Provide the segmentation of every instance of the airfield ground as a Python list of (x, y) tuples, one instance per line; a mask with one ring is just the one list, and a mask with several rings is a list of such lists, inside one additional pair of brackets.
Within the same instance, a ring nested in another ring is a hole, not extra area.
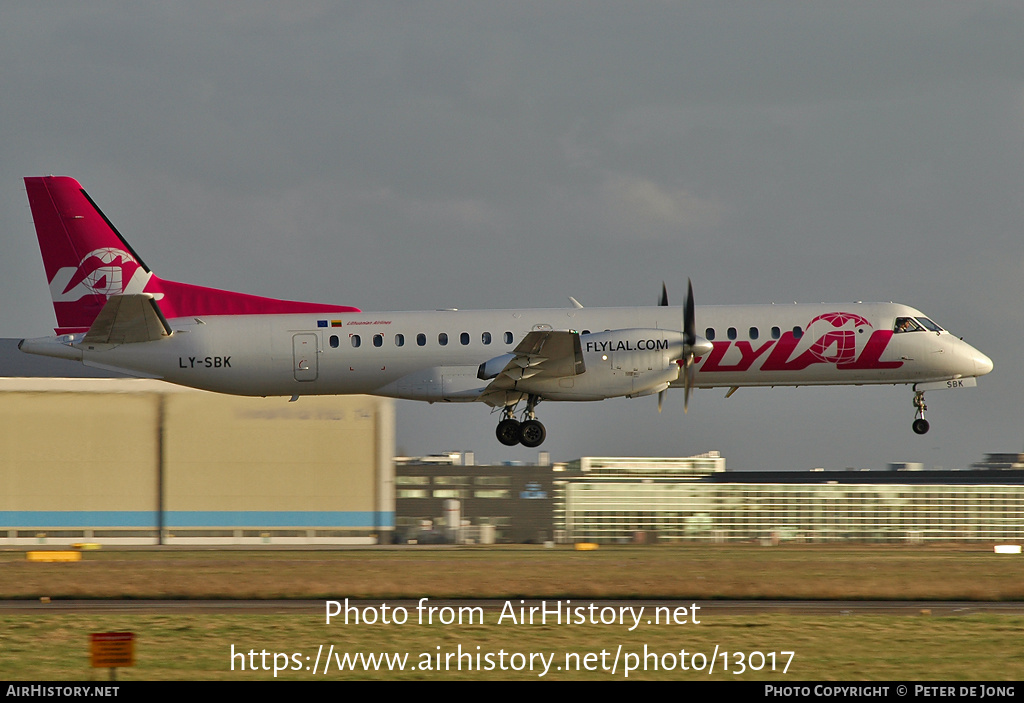
[[(119, 671), (119, 679), (272, 679), (276, 653), (279, 679), (348, 678), (623, 679), (625, 663), (646, 661), (648, 671), (634, 670), (629, 678), (821, 680), (1019, 680), (1024, 674), (1019, 654), (1024, 628), (1024, 615), (983, 613), (967, 606), (958, 617), (928, 613), (926, 607), (908, 609), (912, 616), (858, 614), (820, 616), (779, 613), (735, 615), (722, 607), (728, 599), (957, 600), (982, 604), (1024, 600), (1024, 561), (1020, 556), (992, 554), (992, 546), (784, 545), (779, 547), (696, 545), (684, 547), (615, 547), (589, 552), (533, 547), (452, 549), (324, 550), (109, 550), (84, 554), (81, 563), (28, 564), (23, 550), (0, 552), (0, 597), (7, 600), (71, 599), (429, 599), (462, 598), (571, 600), (575, 606), (601, 599), (675, 599), (681, 606), (701, 601), (700, 623), (649, 624), (646, 617), (633, 629), (623, 624), (515, 624), (489, 609), (482, 624), (417, 624), (414, 610), (405, 625), (327, 624), (323, 613), (266, 614), (261, 612), (232, 614), (46, 611), (45, 607), (30, 614), (0, 614), (0, 677), (11, 679), (106, 679), (106, 672), (88, 668), (87, 634), (125, 629), (137, 633), (137, 666)], [(336, 652), (408, 654), (405, 671), (388, 668), (322, 674), (329, 646)], [(546, 674), (539, 678), (542, 658), (516, 672), (511, 654), (532, 652), (554, 657)], [(461, 672), (447, 654), (482, 655), (476, 666), (464, 658)], [(442, 670), (425, 666), (441, 654)], [(509, 657), (503, 670), (497, 657), (502, 650)], [(495, 668), (485, 670), (489, 653)]]
[(66, 598), (279, 599), (362, 598), (580, 598), (969, 600), (984, 601), (1024, 600), (1024, 559), (1019, 555), (993, 554), (992, 545), (895, 546), (891, 545), (786, 545), (773, 547), (710, 544), (679, 547), (606, 547), (593, 551), (575, 551), (570, 547), (517, 546), (502, 548), (423, 548), (320, 550), (105, 550), (83, 553), (82, 562), (66, 564), (28, 563), (23, 550), (0, 551), (0, 599)]

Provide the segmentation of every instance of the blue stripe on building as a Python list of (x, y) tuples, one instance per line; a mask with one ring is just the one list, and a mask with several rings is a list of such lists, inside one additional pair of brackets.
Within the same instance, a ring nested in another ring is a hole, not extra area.
[[(195, 527), (314, 527), (337, 528), (389, 528), (394, 526), (395, 516), (391, 511), (168, 511), (164, 515), (164, 528)], [(0, 511), (0, 528), (52, 528), (56, 527), (95, 528), (157, 528), (157, 511)]]

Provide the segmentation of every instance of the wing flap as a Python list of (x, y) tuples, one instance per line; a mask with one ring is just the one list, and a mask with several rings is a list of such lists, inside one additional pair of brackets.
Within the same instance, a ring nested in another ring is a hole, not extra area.
[(533, 379), (559, 378), (578, 375), (586, 371), (579, 334), (573, 331), (533, 331), (528, 333), (512, 352), (513, 357), (493, 379), (484, 392), (515, 390), (520, 382)]

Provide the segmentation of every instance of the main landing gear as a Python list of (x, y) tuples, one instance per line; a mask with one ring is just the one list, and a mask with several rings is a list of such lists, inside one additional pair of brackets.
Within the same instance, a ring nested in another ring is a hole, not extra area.
[(927, 433), (930, 427), (929, 423), (925, 418), (925, 412), (927, 409), (924, 399), (924, 391), (915, 391), (913, 403), (916, 410), (915, 415), (915, 419), (913, 423), (913, 431), (919, 435), (923, 435)]
[(531, 394), (528, 398), (527, 407), (524, 415), (525, 419), (521, 423), (514, 418), (515, 405), (505, 406), (503, 411), (504, 417), (499, 423), (496, 429), (496, 436), (501, 443), (507, 446), (514, 446), (518, 444), (531, 448), (537, 447), (543, 443), (546, 437), (546, 430), (544, 426), (535, 416), (535, 407), (541, 398)]

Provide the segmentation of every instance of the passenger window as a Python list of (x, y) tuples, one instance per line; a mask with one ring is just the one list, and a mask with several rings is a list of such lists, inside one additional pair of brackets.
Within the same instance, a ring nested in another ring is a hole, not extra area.
[(759, 335), (758, 327), (751, 327), (749, 330), (749, 339), (753, 340), (757, 340)]
[(418, 333), (416, 338), (418, 346), (425, 346), (426, 342), (426, 335), (422, 333)]
[(360, 346), (361, 342), (360, 336), (356, 334), (352, 334), (354, 335), (350, 335), (350, 339), (352, 347), (357, 348)]
[(781, 336), (781, 331), (779, 327), (773, 326), (771, 329), (771, 335), (772, 339), (779, 339)]
[(463, 332), (460, 336), (460, 341), (462, 345), (468, 345), (470, 342), (470, 336), (468, 332)]
[(329, 343), (332, 348), (338, 348), (340, 343), (339, 337), (336, 335), (331, 335), (329, 339)]
[(799, 339), (802, 337), (803, 331), (800, 326), (795, 326), (792, 331), (794, 338)]
[(439, 345), (443, 346), (447, 345), (448, 341), (448, 334), (441, 332), (438, 336), (438, 341)]
[(504, 343), (507, 344), (512, 344), (513, 340), (513, 336), (511, 332), (507, 330), (504, 334)]
[(482, 342), (485, 346), (491, 344), (492, 338), (490, 332), (482, 332)]
[(727, 335), (729, 340), (735, 340), (737, 337), (737, 330), (733, 327), (729, 327), (727, 331)]
[(398, 348), (404, 346), (404, 335), (399, 333), (395, 335), (395, 344)]
[(586, 330), (582, 330), (581, 333), (583, 335), (587, 335), (591, 333), (592, 332), (588, 329), (584, 329)]
[(377, 334), (373, 335), (373, 345), (376, 347), (381, 347), (383, 343), (383, 334)]
[(716, 334), (714, 328), (707, 328), (705, 331), (705, 336), (707, 340), (712, 341), (715, 339)]

